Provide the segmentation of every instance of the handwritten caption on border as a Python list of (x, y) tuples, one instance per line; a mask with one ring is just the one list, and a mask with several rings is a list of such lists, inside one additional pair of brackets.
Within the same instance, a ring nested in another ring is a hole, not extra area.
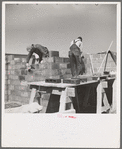
[(76, 119), (76, 117), (75, 116), (65, 115), (61, 114), (57, 114), (57, 117), (60, 118), (71, 118)]

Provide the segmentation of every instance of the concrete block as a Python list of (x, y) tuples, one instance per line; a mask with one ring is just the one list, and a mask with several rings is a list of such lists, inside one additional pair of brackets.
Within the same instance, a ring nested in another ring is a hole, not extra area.
[(10, 80), (5, 80), (5, 84), (8, 85), (11, 83)]
[(11, 71), (10, 70), (6, 70), (5, 73), (5, 75), (10, 75), (11, 73)]
[(34, 75), (39, 76), (43, 76), (47, 77), (55, 75), (59, 75), (59, 70), (57, 69), (52, 69), (54, 70), (50, 69), (46, 69), (42, 71), (36, 71), (35, 70)]
[(9, 70), (11, 75), (21, 75), (21, 70)]
[(25, 68), (27, 67), (25, 65), (17, 64), (18, 65), (14, 65), (14, 69), (20, 69), (24, 67)]
[(14, 85), (14, 89), (17, 90), (29, 92), (30, 91), (29, 86), (19, 85)]
[(13, 85), (20, 85), (21, 82), (18, 80), (10, 80), (10, 84)]
[(69, 63), (70, 61), (70, 59), (65, 57), (63, 59), (64, 64), (65, 63)]
[(9, 62), (12, 60), (14, 60), (14, 55), (9, 55), (7, 56), (6, 57), (6, 61)]
[(47, 78), (46, 80), (45, 78), (45, 82), (52, 83), (61, 83), (61, 79), (51, 79)]
[(26, 63), (26, 58), (21, 58), (21, 61), (25, 63)]
[(55, 63), (63, 63), (64, 62), (62, 57), (55, 57)]
[(67, 78), (71, 78), (73, 76), (70, 74), (63, 74), (65, 75), (61, 75), (60, 78), (63, 79)]
[(26, 81), (31, 82), (35, 80), (35, 76), (33, 75), (26, 75), (25, 78)]
[(29, 98), (31, 93), (32, 92), (29, 92), (21, 91), (21, 97), (25, 97)]
[(15, 63), (19, 63), (22, 62), (21, 58), (14, 58)]
[(7, 69), (10, 70), (14, 69), (14, 65), (9, 65), (8, 64)]
[(8, 89), (10, 90), (14, 90), (15, 88), (15, 86), (10, 84), (9, 86), (8, 84)]
[(24, 69), (19, 70), (21, 71), (21, 74), (19, 75), (27, 75), (27, 71), (28, 70)]
[(22, 69), (26, 69), (26, 64), (25, 63), (21, 63), (20, 68)]
[(60, 69), (65, 69), (70, 68), (70, 63), (60, 63), (59, 66)]
[(9, 75), (9, 79), (16, 80), (20, 79), (19, 78), (19, 76), (15, 75)]
[(71, 74), (71, 70), (69, 69), (60, 69), (60, 75)]
[(18, 75), (18, 78), (20, 81), (25, 80), (25, 76), (24, 75), (20, 75), (19, 77)]
[(17, 90), (11, 90), (11, 93), (12, 95), (21, 96), (21, 91)]
[(60, 79), (60, 75), (55, 75), (57, 76), (49, 76), (50, 79)]
[(48, 63), (45, 63), (39, 64), (39, 70), (50, 69), (59, 69), (59, 64), (52, 62)]
[(5, 90), (5, 95), (11, 95), (11, 90)]
[(46, 63), (55, 62), (55, 57), (49, 57), (47, 58), (43, 58), (43, 63), (44, 63), (48, 62)]
[(11, 60), (10, 63), (11, 65), (15, 65), (16, 64), (14, 60)]
[(59, 51), (49, 51), (49, 57), (59, 57)]
[(5, 103), (8, 102), (9, 98), (9, 96), (7, 95), (4, 96), (4, 101)]

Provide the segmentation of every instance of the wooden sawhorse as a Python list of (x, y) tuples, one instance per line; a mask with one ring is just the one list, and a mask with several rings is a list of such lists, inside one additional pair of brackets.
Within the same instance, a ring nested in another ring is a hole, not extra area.
[(101, 101), (102, 99), (101, 95), (100, 97), (101, 91), (101, 87), (97, 84), (99, 84), (99, 81), (95, 80), (92, 81), (87, 82), (83, 82), (79, 84), (75, 84), (57, 83), (46, 83), (45, 81), (37, 82), (33, 82), (27, 83), (30, 85), (30, 89), (32, 89), (30, 98), (30, 102), (31, 104), (34, 100), (35, 95), (37, 91), (42, 92), (58, 95), (60, 95), (60, 99), (59, 110), (58, 112), (60, 113), (69, 112), (66, 109), (66, 103), (70, 101), (71, 103), (72, 101), (73, 106), (71, 106), (71, 111), (74, 113), (82, 113), (82, 109), (84, 104), (82, 103), (84, 102), (86, 106), (89, 96), (90, 90), (92, 87), (95, 92), (95, 100), (97, 101), (96, 112), (98, 113), (99, 110), (97, 109), (101, 109), (101, 108), (98, 101)]

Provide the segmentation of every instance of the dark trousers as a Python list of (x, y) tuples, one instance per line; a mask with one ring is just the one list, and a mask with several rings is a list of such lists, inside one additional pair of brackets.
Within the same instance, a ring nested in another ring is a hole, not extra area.
[(83, 75), (81, 74), (85, 73), (85, 66), (83, 61), (80, 55), (81, 55), (80, 50), (76, 45), (74, 45), (70, 47), (70, 52), (69, 56), (70, 58), (71, 72), (73, 77), (77, 77), (79, 75)]

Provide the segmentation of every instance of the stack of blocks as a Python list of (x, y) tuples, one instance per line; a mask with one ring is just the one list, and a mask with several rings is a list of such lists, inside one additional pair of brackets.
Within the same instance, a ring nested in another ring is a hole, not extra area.
[(14, 56), (12, 55), (6, 56), (6, 61), (5, 70), (6, 68), (5, 75), (5, 102), (12, 101), (18, 102), (22, 104), (28, 104), (29, 102), (30, 94), (31, 92), (26, 82), (43, 81), (48, 78), (54, 79), (58, 79), (69, 78), (72, 76), (71, 73), (70, 67), (69, 58), (63, 57), (59, 57), (59, 52), (57, 51), (50, 51), (49, 56), (48, 58), (44, 58), (42, 63), (38, 64), (34, 64), (33, 67), (36, 68), (29, 72), (26, 69), (26, 59), (24, 58), (14, 58)]
[(27, 71), (25, 70), (26, 66), (26, 59), (24, 58), (14, 58), (14, 56), (12, 55), (10, 55), (6, 57), (6, 61), (5, 70), (6, 68), (5, 75), (5, 102), (9, 101), (13, 101), (18, 102), (22, 104), (28, 104), (30, 95), (30, 91), (27, 85), (27, 83), (24, 83), (20, 80), (24, 80), (26, 75), (27, 75)]
[[(59, 52), (57, 51), (50, 51), (49, 56), (48, 58), (44, 58), (42, 63), (33, 65), (35, 69), (33, 69), (33, 71), (28, 72), (26, 69), (26, 59), (24, 58), (14, 58), (14, 55), (12, 55), (6, 56), (5, 73), (5, 102), (10, 102), (12, 101), (21, 103), (22, 105), (24, 104), (28, 104), (29, 102), (31, 90), (29, 88), (27, 84), (27, 82), (40, 81), (44, 81), (44, 80), (49, 78), (53, 79), (59, 79), (70, 78), (72, 77), (70, 67), (69, 57), (59, 57)], [(91, 56), (94, 69), (94, 72), (97, 72), (105, 55), (103, 54), (95, 54)], [(91, 66), (91, 61), (89, 55), (90, 54), (84, 54), (84, 57), (83, 62), (84, 60), (86, 70), (85, 75), (92, 75)], [(109, 58), (106, 69), (109, 71), (112, 70), (116, 71), (116, 67), (112, 59), (110, 58)], [(43, 95), (43, 99), (42, 103), (44, 103), (45, 107), (47, 106), (47, 102), (48, 102), (47, 98), (49, 98), (49, 95), (45, 95), (44, 97)], [(100, 70), (103, 71), (103, 68)]]

